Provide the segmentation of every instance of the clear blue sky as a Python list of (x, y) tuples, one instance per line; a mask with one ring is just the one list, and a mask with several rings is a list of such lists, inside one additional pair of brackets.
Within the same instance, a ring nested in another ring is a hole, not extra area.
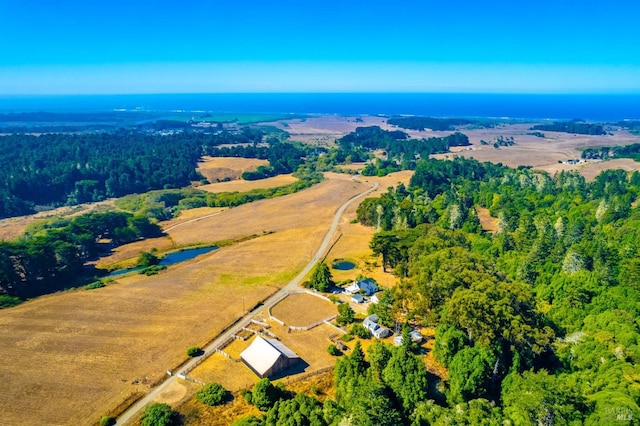
[(529, 1), (477, 0), (314, 1), (216, 1), (56, 0), (0, 0), (0, 95), (21, 94), (182, 93), (209, 92), (465, 92), (562, 93), (640, 93), (640, 0)]

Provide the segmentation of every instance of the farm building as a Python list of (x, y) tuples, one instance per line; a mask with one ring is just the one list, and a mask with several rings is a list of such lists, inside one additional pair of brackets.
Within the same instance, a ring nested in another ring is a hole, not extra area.
[(389, 336), (392, 332), (387, 328), (378, 324), (379, 319), (377, 315), (373, 314), (363, 320), (363, 325), (366, 329), (370, 331), (373, 336), (377, 338), (383, 338)]
[(351, 298), (352, 302), (357, 303), (364, 303), (364, 297), (360, 294), (354, 294)]
[[(423, 340), (423, 336), (418, 331), (414, 330), (410, 333), (411, 337), (411, 341), (415, 343), (419, 343)], [(402, 337), (403, 336), (399, 335), (394, 338), (394, 345), (397, 346), (401, 346), (402, 344)]]
[(295, 365), (300, 361), (300, 357), (279, 341), (275, 339), (267, 339), (257, 336), (251, 345), (240, 354), (242, 361), (257, 375), (261, 378), (272, 376), (279, 372)]
[(350, 286), (345, 288), (345, 292), (349, 294), (353, 294), (362, 292), (364, 295), (369, 296), (373, 295), (374, 293), (378, 291), (378, 288), (374, 281), (370, 279), (362, 279), (353, 282)]

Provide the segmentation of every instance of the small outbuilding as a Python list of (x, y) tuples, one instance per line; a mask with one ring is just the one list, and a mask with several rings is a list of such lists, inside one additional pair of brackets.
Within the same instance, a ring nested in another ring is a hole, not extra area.
[[(412, 342), (417, 343), (422, 342), (423, 338), (422, 334), (415, 330), (412, 330), (410, 334)], [(402, 335), (397, 335), (399, 336), (394, 337), (394, 345), (397, 346), (401, 346), (402, 344)]]
[(300, 357), (288, 348), (281, 342), (275, 339), (267, 339), (257, 336), (251, 345), (240, 354), (242, 360), (257, 376), (261, 378), (273, 376), (281, 371), (294, 366), (300, 361)]
[(351, 298), (352, 302), (360, 304), (360, 303), (364, 303), (365, 299), (364, 298), (361, 294), (354, 294)]

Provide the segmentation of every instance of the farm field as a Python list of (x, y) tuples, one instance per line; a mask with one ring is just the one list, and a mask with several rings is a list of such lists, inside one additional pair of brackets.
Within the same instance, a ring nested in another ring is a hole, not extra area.
[(282, 321), (288, 326), (305, 327), (329, 317), (337, 314), (336, 307), (330, 302), (306, 293), (299, 293), (290, 295), (275, 305), (271, 310), (271, 315)]
[[(167, 369), (175, 369), (186, 357), (184, 351), (191, 345), (203, 345), (242, 313), (243, 303), (248, 308), (286, 284), (310, 258), (322, 239), (338, 206), (363, 189), (363, 184), (340, 175), (299, 193), (253, 203), (223, 211), (217, 215), (169, 230), (169, 237), (178, 244), (239, 238), (252, 235), (257, 237), (174, 266), (157, 276), (130, 275), (105, 288), (90, 291), (80, 290), (46, 296), (0, 312), (1, 393), (13, 396), (0, 401), (4, 421), (13, 425), (43, 423), (76, 425), (93, 423), (116, 407), (134, 392), (146, 392), (151, 384), (163, 377)], [(299, 212), (314, 212), (306, 215)]]
[(198, 189), (213, 193), (228, 192), (246, 192), (255, 189), (268, 189), (286, 185), (296, 182), (298, 179), (289, 174), (284, 175), (280, 175), (264, 179), (252, 181), (244, 180), (233, 180), (226, 182), (218, 182), (199, 186)]
[(196, 171), (203, 175), (211, 183), (226, 180), (233, 180), (240, 179), (242, 173), (246, 171), (255, 171), (260, 165), (268, 165), (268, 160), (231, 157), (213, 157), (205, 156), (198, 164)]

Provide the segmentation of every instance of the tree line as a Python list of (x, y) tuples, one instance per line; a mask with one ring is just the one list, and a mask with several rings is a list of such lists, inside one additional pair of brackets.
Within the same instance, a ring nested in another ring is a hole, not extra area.
[(146, 217), (123, 212), (108, 212), (106, 213), (92, 213), (69, 219), (54, 219), (35, 223), (29, 226), (22, 237), (14, 241), (0, 241), (0, 293), (22, 299), (32, 297), (75, 286), (87, 280), (86, 273), (93, 277), (91, 271), (84, 272), (84, 265), (87, 260), (97, 257), (100, 251), (99, 239), (109, 239), (112, 246), (118, 246), (143, 238), (155, 237), (162, 234), (158, 225), (153, 223)]
[(255, 152), (252, 156), (270, 159), (269, 174), (291, 173), (301, 164), (304, 153), (300, 148), (274, 140), (272, 146), (258, 147), (265, 135), (261, 130), (248, 128), (236, 133), (224, 131), (212, 134), (190, 132), (176, 135), (152, 135), (134, 131), (120, 131), (108, 133), (64, 134), (44, 134), (39, 136), (20, 134), (14, 134), (0, 137), (0, 161), (4, 166), (0, 171), (0, 218), (33, 213), (37, 209), (94, 201), (157, 189), (177, 188), (187, 186), (193, 181), (205, 180), (195, 170), (202, 155), (226, 154), (218, 149), (219, 145), (238, 144), (249, 144)]

